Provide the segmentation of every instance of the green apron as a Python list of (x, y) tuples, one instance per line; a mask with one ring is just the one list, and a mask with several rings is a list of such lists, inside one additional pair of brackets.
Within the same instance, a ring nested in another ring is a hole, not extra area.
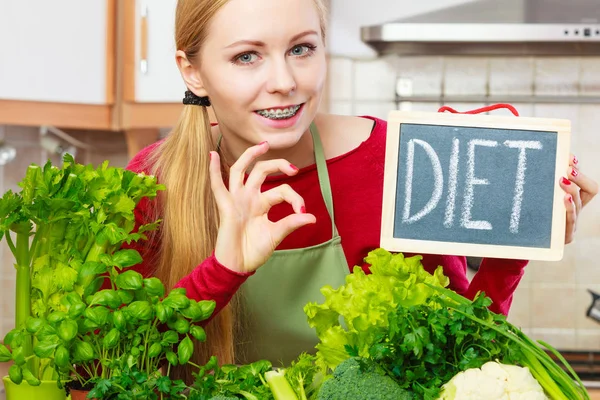
[(288, 365), (303, 352), (315, 354), (314, 348), (318, 341), (315, 330), (309, 326), (303, 307), (310, 302), (324, 302), (324, 297), (320, 292), (321, 286), (330, 285), (335, 289), (344, 283), (349, 270), (335, 223), (332, 195), (327, 167), (319, 134), (313, 122), (310, 128), (313, 143), (319, 181), (322, 195), (332, 222), (332, 238), (327, 242), (306, 248), (275, 251), (266, 263), (262, 266), (242, 285), (237, 299), (241, 307), (236, 346), (237, 362), (244, 364), (262, 359), (270, 360), (274, 366)]

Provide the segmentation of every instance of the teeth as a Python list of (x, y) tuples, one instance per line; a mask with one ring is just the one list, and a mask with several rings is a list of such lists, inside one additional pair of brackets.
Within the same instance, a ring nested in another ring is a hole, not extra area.
[(295, 115), (300, 108), (300, 104), (295, 106), (290, 107), (283, 109), (269, 109), (261, 110), (257, 111), (258, 114), (264, 117), (271, 119), (285, 119), (290, 118)]

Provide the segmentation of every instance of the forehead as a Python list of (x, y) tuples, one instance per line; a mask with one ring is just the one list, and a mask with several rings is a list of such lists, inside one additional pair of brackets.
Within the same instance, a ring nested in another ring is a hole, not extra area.
[(311, 29), (320, 32), (320, 18), (313, 0), (230, 0), (216, 13), (210, 24), (207, 40), (221, 42), (225, 45), (240, 40), (274, 41), (279, 40), (288, 41), (290, 37), (302, 31)]

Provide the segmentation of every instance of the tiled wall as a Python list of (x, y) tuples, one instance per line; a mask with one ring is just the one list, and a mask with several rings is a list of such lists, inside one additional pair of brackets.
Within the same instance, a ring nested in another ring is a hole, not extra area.
[[(0, 194), (8, 190), (19, 191), (18, 182), (21, 181), (29, 164), (34, 163), (39, 165), (45, 163), (49, 158), (55, 163), (60, 163), (60, 156), (50, 154), (41, 147), (39, 129), (26, 127), (0, 126), (0, 139), (17, 149), (17, 157), (10, 163), (4, 166), (0, 166)], [(125, 139), (121, 133), (91, 131), (89, 132), (69, 132), (76, 138), (92, 146), (93, 151), (79, 151), (76, 156), (77, 161), (86, 164), (91, 163), (95, 165), (102, 163), (105, 159), (110, 161), (110, 165), (117, 166), (125, 166), (128, 160)], [(14, 325), (15, 273), (13, 256), (5, 242), (3, 240), (0, 244), (0, 294), (0, 340)]]
[[(385, 119), (392, 108), (435, 112), (442, 103), (433, 100), (443, 96), (480, 96), (491, 95), (540, 96), (600, 96), (600, 58), (552, 58), (416, 57), (388, 56), (369, 60), (342, 58), (332, 58), (330, 62), (329, 83), (329, 112), (350, 115), (374, 115)], [(533, 337), (545, 340), (562, 349), (589, 349), (600, 350), (600, 324), (586, 317), (585, 313), (592, 299), (587, 289), (600, 291), (600, 198), (597, 198), (583, 210), (575, 241), (566, 246), (565, 257), (561, 262), (531, 262), (516, 293), (509, 319), (522, 328)], [(600, 182), (600, 163), (597, 158), (600, 151), (600, 102), (590, 104), (561, 102), (546, 104), (533, 102), (514, 104), (522, 116), (566, 118), (572, 121), (572, 151), (580, 160), (581, 171)], [(477, 108), (487, 104), (474, 102), (444, 102), (459, 111)], [(396, 92), (409, 96), (418, 96), (427, 101), (396, 102)], [(501, 109), (493, 114), (509, 113)]]

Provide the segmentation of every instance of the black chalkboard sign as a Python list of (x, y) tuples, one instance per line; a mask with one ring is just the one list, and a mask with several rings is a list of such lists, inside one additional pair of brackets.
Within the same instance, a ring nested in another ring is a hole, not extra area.
[(559, 181), (568, 167), (570, 124), (569, 120), (476, 115), (392, 111), (389, 116), (388, 122), (381, 246), (391, 251), (543, 260), (558, 260), (562, 258), (564, 243), (565, 209)]

